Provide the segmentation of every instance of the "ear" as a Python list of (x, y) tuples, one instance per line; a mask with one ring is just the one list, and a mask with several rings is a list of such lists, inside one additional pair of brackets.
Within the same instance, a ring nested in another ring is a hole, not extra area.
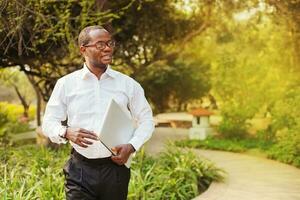
[(86, 52), (86, 47), (82, 46), (80, 46), (80, 53), (83, 54), (84, 54), (85, 50)]

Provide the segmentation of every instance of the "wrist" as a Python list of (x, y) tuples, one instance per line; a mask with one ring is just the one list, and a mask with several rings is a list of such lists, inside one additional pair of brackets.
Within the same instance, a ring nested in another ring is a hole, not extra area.
[(59, 135), (61, 138), (66, 139), (67, 139), (66, 135), (67, 137), (67, 129), (69, 128), (65, 127), (63, 130), (63, 131), (60, 132)]
[(134, 153), (136, 151), (134, 147), (130, 142), (129, 144), (131, 148), (131, 153)]

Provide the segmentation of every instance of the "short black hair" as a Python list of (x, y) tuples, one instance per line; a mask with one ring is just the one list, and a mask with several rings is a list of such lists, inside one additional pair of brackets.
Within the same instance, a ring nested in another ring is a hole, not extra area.
[(87, 45), (89, 43), (90, 39), (89, 33), (93, 30), (104, 30), (108, 32), (105, 28), (99, 25), (93, 25), (95, 26), (90, 26), (86, 27), (83, 29), (81, 31), (78, 37), (78, 45), (80, 46)]

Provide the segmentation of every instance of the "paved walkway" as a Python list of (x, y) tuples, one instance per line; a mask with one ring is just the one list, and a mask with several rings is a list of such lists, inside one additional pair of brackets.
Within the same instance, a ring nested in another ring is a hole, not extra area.
[[(197, 200), (275, 200), (300, 200), (300, 169), (271, 160), (242, 154), (219, 151), (205, 150), (193, 150), (197, 155), (205, 157), (215, 162), (217, 166), (222, 168), (229, 173), (225, 183), (212, 183), (212, 184), (205, 193), (194, 199)], [(164, 149), (164, 142), (168, 140), (176, 140), (186, 138), (188, 133), (187, 130), (181, 129), (157, 128), (151, 140), (147, 143), (145, 148), (148, 153), (155, 155)]]

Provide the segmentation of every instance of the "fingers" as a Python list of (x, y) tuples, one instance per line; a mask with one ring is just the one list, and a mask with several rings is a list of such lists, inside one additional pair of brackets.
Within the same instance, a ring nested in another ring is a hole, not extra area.
[(90, 141), (85, 139), (82, 137), (77, 137), (75, 141), (75, 143), (82, 147), (87, 148), (89, 144), (90, 145), (94, 143)]
[(118, 165), (122, 165), (126, 163), (131, 153), (129, 151), (126, 147), (126, 143), (125, 145), (123, 144), (124, 145), (119, 145), (113, 148), (112, 147), (112, 151), (116, 151), (117, 153), (117, 155), (116, 156), (112, 156), (111, 158), (113, 162), (117, 163)]
[(89, 144), (90, 145), (94, 143), (93, 142), (87, 139), (97, 140), (98, 139), (97, 135), (93, 132), (82, 128), (70, 128), (70, 135), (69, 139), (78, 145), (82, 147), (87, 148)]
[(79, 132), (87, 134), (92, 136), (97, 139), (99, 137), (96, 135), (97, 134), (92, 131), (87, 130), (82, 128), (81, 129), (80, 127)]
[(81, 143), (84, 143), (90, 145), (94, 143), (83, 138), (81, 139)]
[(123, 160), (120, 155), (116, 156), (113, 156), (111, 157), (112, 161), (119, 165), (122, 165), (126, 162), (124, 158)]
[(79, 132), (88, 133), (94, 133), (91, 131), (87, 130), (83, 128), (79, 128), (78, 130)]
[(89, 146), (81, 142), (76, 142), (76, 144), (84, 148), (87, 148)]
[(79, 132), (77, 136), (79, 137), (86, 138), (87, 138), (95, 140), (97, 140), (97, 136), (94, 134), (80, 132), (80, 134)]
[(114, 152), (114, 153), (119, 154), (122, 149), (122, 146), (120, 145), (117, 146), (110, 149)]

